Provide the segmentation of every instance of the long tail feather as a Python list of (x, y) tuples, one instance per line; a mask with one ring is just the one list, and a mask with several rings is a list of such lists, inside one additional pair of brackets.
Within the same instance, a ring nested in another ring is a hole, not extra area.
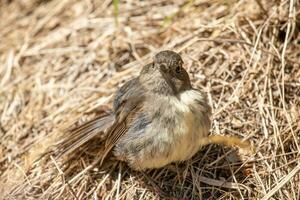
[(96, 118), (81, 125), (72, 129), (68, 130), (68, 134), (67, 132), (65, 137), (57, 144), (57, 158), (69, 154), (77, 149), (84, 144), (89, 141), (100, 133), (104, 133), (107, 129), (111, 127), (114, 121), (114, 116), (112, 115), (107, 115), (109, 116), (104, 116)]

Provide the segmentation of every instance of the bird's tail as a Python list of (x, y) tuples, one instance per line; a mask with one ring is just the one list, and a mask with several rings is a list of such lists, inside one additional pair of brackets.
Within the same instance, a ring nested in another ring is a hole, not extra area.
[[(108, 128), (111, 127), (114, 121), (114, 116), (112, 114), (105, 116), (101, 116), (91, 120), (76, 127), (68, 130), (66, 131), (66, 135), (57, 143), (56, 148), (56, 158), (61, 157), (71, 153), (87, 142), (101, 133), (105, 133)], [(105, 134), (98, 138), (105, 138)]]

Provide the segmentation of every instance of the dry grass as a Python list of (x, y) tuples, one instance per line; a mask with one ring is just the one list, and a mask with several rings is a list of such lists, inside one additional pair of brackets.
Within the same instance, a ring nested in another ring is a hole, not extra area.
[[(114, 8), (111, 0), (98, 1), (94, 0), (54, 0), (50, 1), (34, 0), (14, 1), (0, 0), (0, 177), (0, 191), (5, 199), (165, 199), (164, 193), (179, 199), (300, 199), (300, 113), (300, 66), (299, 3), (295, 0), (272, 1), (248, 0), (237, 1), (199, 0), (185, 2), (177, 0), (133, 1), (119, 2), (118, 27), (115, 26)], [(33, 162), (47, 147), (52, 146), (62, 132), (60, 130), (78, 120), (86, 120), (95, 116), (95, 110), (104, 109), (111, 101), (111, 96), (122, 83), (132, 77), (137, 75), (142, 65), (148, 62), (152, 55), (162, 49), (171, 49), (181, 52), (192, 79), (193, 85), (207, 91), (214, 115), (212, 133), (234, 135), (250, 139), (257, 146), (256, 154), (248, 156), (239, 156), (236, 150), (214, 145), (207, 146), (189, 161), (146, 173), (162, 190), (158, 191), (144, 175), (130, 170), (126, 165), (111, 160), (106, 163), (103, 168), (91, 167), (97, 153), (97, 141), (92, 141), (66, 162), (47, 156), (37, 162)]]

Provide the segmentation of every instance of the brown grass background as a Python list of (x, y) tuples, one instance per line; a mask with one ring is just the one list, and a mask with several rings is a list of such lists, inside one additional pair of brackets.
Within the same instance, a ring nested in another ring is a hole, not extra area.
[[(0, 0), (0, 199), (191, 199), (300, 199), (300, 69), (299, 0), (240, 0), (199, 0), (181, 1), (177, 0), (129, 1), (119, 1), (117, 13), (111, 0), (21, 0)], [(142, 66), (149, 62), (154, 53), (164, 49), (180, 51), (194, 86), (206, 91), (213, 109), (213, 134), (236, 135), (250, 140), (256, 148), (255, 153), (248, 155), (235, 149), (214, 145), (208, 145), (189, 161), (157, 170), (150, 170), (145, 173), (158, 185), (159, 189), (144, 179), (144, 175), (130, 170), (126, 165), (109, 159), (103, 168), (90, 167), (97, 156), (97, 141), (91, 141), (66, 161), (46, 155), (36, 162), (38, 156), (52, 146), (63, 133), (61, 129), (91, 118), (110, 105), (112, 95), (125, 81), (137, 75)]]

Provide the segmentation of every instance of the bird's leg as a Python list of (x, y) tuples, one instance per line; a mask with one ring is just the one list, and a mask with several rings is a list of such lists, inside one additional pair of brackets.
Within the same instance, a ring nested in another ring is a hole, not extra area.
[(253, 150), (249, 141), (244, 141), (239, 138), (235, 136), (231, 136), (215, 135), (209, 135), (208, 137), (202, 138), (201, 138), (200, 142), (200, 146), (204, 146), (210, 144), (217, 144), (221, 145), (230, 146), (231, 147), (236, 146), (240, 148), (248, 150), (253, 151)]

